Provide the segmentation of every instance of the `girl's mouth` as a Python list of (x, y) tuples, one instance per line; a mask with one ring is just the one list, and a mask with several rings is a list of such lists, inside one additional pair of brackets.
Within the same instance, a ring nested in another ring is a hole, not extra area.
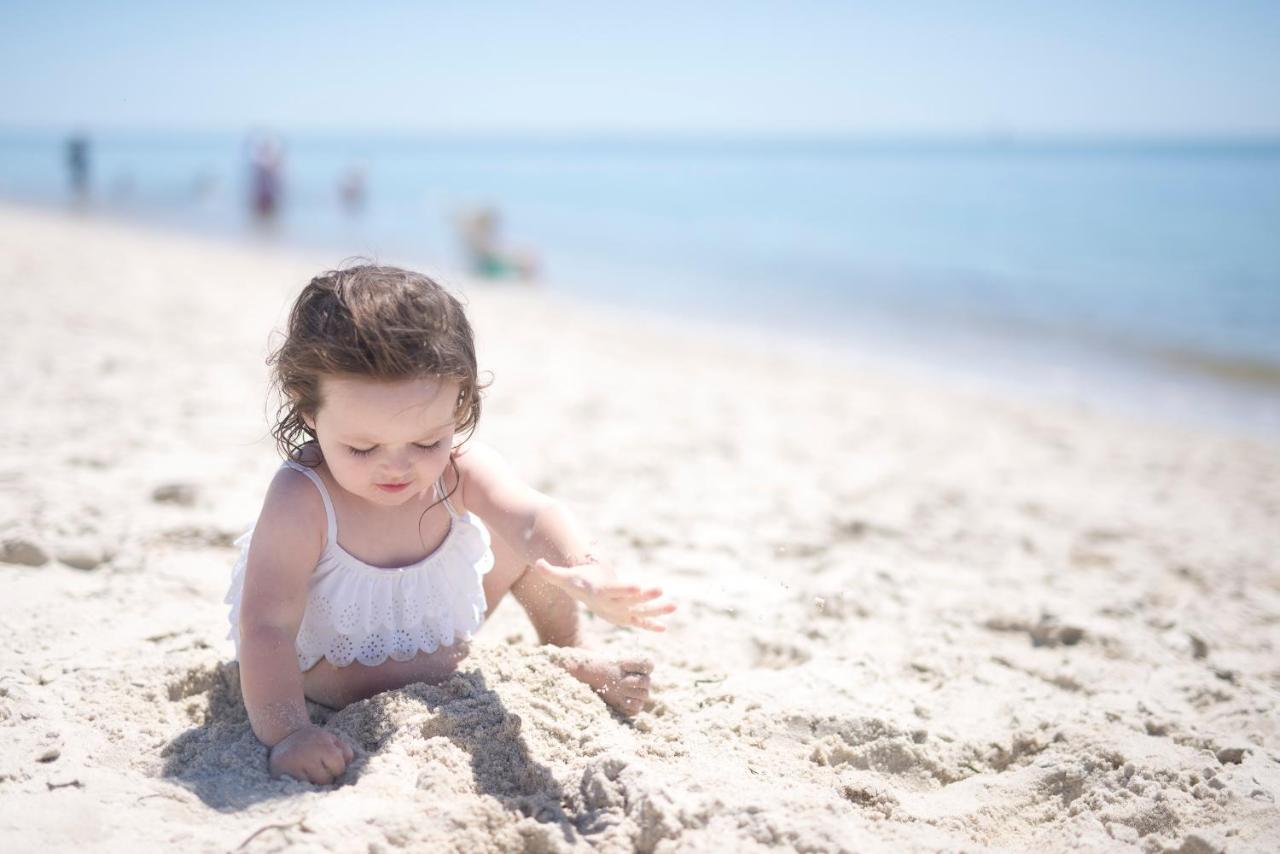
[(400, 483), (395, 483), (375, 484), (379, 489), (388, 492), (400, 492), (409, 486), (410, 482), (404, 482)]

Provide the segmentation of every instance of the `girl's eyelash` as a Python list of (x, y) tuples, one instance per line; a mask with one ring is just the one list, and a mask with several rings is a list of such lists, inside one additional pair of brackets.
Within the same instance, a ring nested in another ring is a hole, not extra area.
[[(359, 457), (367, 456), (373, 452), (377, 446), (365, 449), (359, 449), (348, 445), (348, 449), (352, 455)], [(414, 443), (414, 447), (424, 451), (431, 451), (437, 449), (441, 444), (443, 440), (438, 440), (430, 445), (425, 445)]]

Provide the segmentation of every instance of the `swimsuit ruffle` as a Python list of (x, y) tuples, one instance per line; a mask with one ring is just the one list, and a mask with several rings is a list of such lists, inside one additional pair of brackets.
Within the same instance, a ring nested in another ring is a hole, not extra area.
[[(389, 658), (406, 662), (422, 651), (428, 652), (470, 640), (483, 622), (487, 610), (482, 581), (494, 564), (489, 531), (470, 512), (456, 517), (440, 547), (423, 561), (401, 569), (382, 569), (357, 560), (334, 543), (327, 543), (310, 582), (306, 607), (295, 644), (300, 670), (306, 671), (323, 657), (338, 668), (356, 662), (373, 667)], [(235, 541), (241, 549), (224, 602), (230, 606), (228, 639), (233, 640), (239, 658), (239, 615), (252, 529)]]

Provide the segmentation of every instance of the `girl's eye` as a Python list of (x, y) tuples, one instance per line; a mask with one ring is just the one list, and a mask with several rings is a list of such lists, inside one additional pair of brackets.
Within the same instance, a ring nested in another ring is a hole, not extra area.
[[(348, 446), (348, 450), (353, 456), (362, 457), (366, 456), (372, 453), (378, 446), (362, 449)], [(439, 440), (429, 445), (425, 445), (414, 443), (414, 447), (424, 451), (433, 451), (441, 446), (443, 440)]]

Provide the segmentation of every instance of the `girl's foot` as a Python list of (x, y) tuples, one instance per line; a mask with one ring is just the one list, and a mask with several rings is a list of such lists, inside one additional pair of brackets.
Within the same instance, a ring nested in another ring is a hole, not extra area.
[(633, 716), (648, 702), (650, 691), (650, 674), (653, 668), (653, 660), (642, 656), (630, 656), (618, 657), (580, 648), (559, 648), (553, 659), (566, 669), (568, 673), (597, 692), (608, 705), (627, 716)]

